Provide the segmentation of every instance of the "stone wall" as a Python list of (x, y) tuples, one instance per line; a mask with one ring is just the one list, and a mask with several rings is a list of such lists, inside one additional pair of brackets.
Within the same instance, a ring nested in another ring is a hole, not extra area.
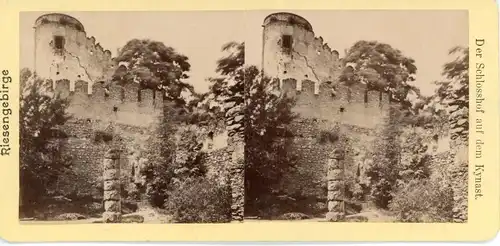
[[(340, 69), (341, 63), (339, 59), (339, 53), (328, 46), (321, 37), (316, 38), (311, 25), (303, 17), (288, 13), (276, 13), (269, 16), (264, 20), (263, 41), (263, 62), (262, 67), (267, 75), (281, 79), (292, 78), (300, 81), (308, 79), (319, 83), (329, 81), (334, 81), (338, 75)], [(286, 37), (291, 37), (290, 48), (286, 48)]]
[[(89, 87), (89, 83), (80, 80), (75, 83), (75, 87), (73, 91), (70, 88), (70, 82), (67, 80), (60, 80), (54, 82), (55, 91), (70, 101), (68, 112), (77, 118), (106, 121), (112, 121), (123, 124), (145, 127), (149, 126), (154, 123), (162, 111), (163, 103), (163, 95), (161, 91), (154, 91), (150, 89), (141, 89), (137, 83), (130, 83), (123, 86), (118, 85), (115, 81), (106, 85), (103, 83), (98, 82)], [(87, 88), (91, 88), (90, 92)]]
[(50, 14), (39, 17), (35, 23), (35, 69), (39, 77), (54, 80), (66, 79), (70, 81), (70, 85), (73, 90), (74, 83), (79, 80), (83, 80), (92, 83), (107, 80), (113, 71), (115, 65), (109, 50), (104, 50), (94, 37), (88, 37), (82, 24), (74, 18), (63, 14)]
[[(346, 185), (347, 189), (352, 188), (353, 184), (358, 182), (358, 175), (363, 175), (364, 163), (370, 159), (369, 154), (373, 147), (373, 141), (375, 138), (375, 131), (351, 125), (345, 125), (330, 121), (311, 118), (299, 118), (290, 126), (294, 136), (294, 140), (290, 151), (294, 151), (299, 157), (297, 169), (286, 174), (281, 185), (284, 191), (289, 194), (301, 194), (302, 196), (312, 198), (311, 202), (318, 201), (326, 202), (327, 196), (326, 190), (327, 180), (327, 166), (331, 153), (336, 148), (341, 148), (344, 152), (343, 162), (345, 169)], [(321, 141), (321, 135), (329, 133), (338, 137), (335, 142)], [(326, 207), (321, 207), (311, 204), (312, 208), (317, 210), (326, 212)]]
[(132, 177), (133, 164), (132, 159), (134, 154), (140, 154), (144, 151), (154, 129), (154, 124), (148, 128), (121, 124), (113, 124), (103, 121), (73, 118), (62, 127), (68, 137), (61, 140), (64, 144), (63, 154), (71, 157), (73, 161), (72, 171), (75, 173), (70, 176), (62, 176), (57, 188), (65, 194), (75, 193), (81, 196), (85, 196), (90, 195), (95, 198), (100, 198), (102, 195), (102, 178), (103, 167), (102, 165), (105, 152), (109, 147), (111, 140), (101, 135), (106, 134), (111, 134), (109, 128), (113, 127), (113, 140), (120, 143), (120, 156), (121, 178), (124, 190), (127, 190)]
[[(370, 90), (363, 84), (348, 86), (338, 81), (342, 67), (342, 61), (337, 51), (331, 49), (324, 41), (322, 37), (316, 37), (312, 25), (305, 19), (292, 13), (274, 13), (265, 18), (263, 26), (263, 41), (262, 68), (265, 75), (278, 80), (274, 80), (275, 89), (295, 99), (295, 105), (292, 110), (300, 116), (290, 126), (294, 135), (293, 144), (290, 151), (294, 151), (299, 157), (297, 170), (286, 174), (281, 188), (288, 193), (298, 194), (314, 197), (323, 202), (323, 208), (316, 206), (316, 209), (326, 212), (327, 188), (327, 163), (333, 150), (340, 147), (345, 152), (343, 161), (347, 188), (357, 182), (364, 173), (365, 164), (370, 158), (367, 154), (372, 151), (375, 134), (387, 119), (390, 102), (388, 93)], [(321, 134), (329, 133), (337, 134), (339, 138), (337, 143), (320, 143)]]
[(285, 79), (278, 85), (274, 85), (281, 91), (291, 97), (295, 98), (296, 103), (292, 111), (299, 114), (303, 118), (313, 118), (366, 128), (372, 129), (384, 121), (388, 113), (389, 103), (389, 95), (378, 91), (370, 90), (363, 84), (359, 84), (351, 86), (346, 86), (341, 84), (329, 83), (320, 83), (319, 91), (315, 91), (315, 83), (309, 80), (298, 81), (293, 79)]

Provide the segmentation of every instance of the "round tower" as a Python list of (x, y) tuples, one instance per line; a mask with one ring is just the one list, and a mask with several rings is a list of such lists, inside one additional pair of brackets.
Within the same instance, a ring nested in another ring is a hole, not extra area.
[(304, 63), (304, 56), (308, 56), (309, 47), (314, 38), (314, 33), (311, 24), (304, 18), (295, 14), (289, 13), (281, 12), (271, 14), (264, 19), (263, 30), (262, 68), (264, 73), (268, 76), (281, 79), (292, 78), (301, 81), (304, 79), (304, 68), (300, 65), (296, 64), (299, 59), (301, 64)]
[(38, 76), (55, 81), (63, 79), (67, 79), (72, 82), (77, 80), (83, 76), (75, 71), (74, 67), (78, 67), (78, 61), (73, 61), (78, 59), (79, 51), (85, 48), (86, 42), (86, 35), (83, 25), (76, 19), (68, 15), (56, 13), (51, 13), (39, 17), (35, 22), (35, 65), (35, 70)]

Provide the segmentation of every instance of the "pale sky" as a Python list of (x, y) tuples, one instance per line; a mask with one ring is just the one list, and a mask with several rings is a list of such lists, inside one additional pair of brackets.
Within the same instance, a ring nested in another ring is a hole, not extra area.
[[(162, 42), (189, 57), (191, 69), (189, 82), (200, 92), (205, 91), (208, 87), (207, 77), (215, 75), (216, 62), (222, 55), (221, 46), (230, 41), (246, 41), (246, 63), (259, 66), (261, 62), (262, 42), (262, 23), (267, 14), (283, 10), (262, 10), (258, 11), (162, 12), (63, 12), (78, 19), (84, 26), (88, 37), (93, 35), (103, 48), (108, 49), (115, 55), (117, 49), (123, 46), (128, 41), (135, 38), (146, 38)], [(468, 11), (412, 11), (354, 11), (338, 10), (288, 11), (302, 16), (310, 22), (317, 37), (322, 36), (324, 40), (331, 48), (339, 51), (342, 58), (345, 50), (360, 40), (374, 40), (387, 43), (400, 50), (406, 55), (416, 60), (417, 72), (417, 86), (426, 94), (432, 93), (431, 82), (440, 79), (443, 64), (452, 59), (448, 54), (449, 49), (457, 45), (468, 46)], [(20, 14), (20, 53), (21, 67), (33, 67), (34, 42), (33, 23), (44, 12), (25, 12)]]
[[(79, 20), (84, 26), (87, 36), (94, 36), (104, 49), (109, 49), (115, 57), (117, 49), (123, 46), (130, 40), (136, 38), (160, 41), (188, 57), (191, 68), (189, 83), (193, 85), (197, 91), (202, 92), (208, 89), (208, 83), (204, 79), (215, 75), (216, 61), (222, 56), (221, 47), (226, 43), (232, 41), (243, 42), (244, 24), (243, 12), (239, 11), (209, 11), (185, 12), (177, 11), (175, 12), (62, 12)], [(22, 12), (20, 16), (20, 41), (20, 62), (21, 67), (33, 67), (34, 37), (34, 21), (45, 12)]]
[[(283, 12), (289, 12), (300, 15), (309, 21), (317, 37), (322, 36), (324, 41), (329, 44), (329, 47), (338, 51), (342, 58), (344, 54), (344, 50), (349, 48), (356, 42), (360, 40), (372, 40), (386, 43), (402, 51), (405, 55), (415, 59), (418, 70), (416, 84), (424, 94), (432, 93), (434, 88), (430, 86), (432, 81), (441, 79), (442, 66), (451, 59), (447, 52), (454, 46), (459, 45), (468, 46), (468, 11), (430, 11), (426, 10), (418, 11), (389, 11), (371, 11), (355, 10), (351, 11), (341, 10), (336, 11), (328, 10), (298, 11), (285, 10)], [(250, 11), (246, 13), (246, 62), (257, 66), (261, 65), (262, 39), (262, 24), (265, 17), (274, 12), (281, 12), (274, 10), (272, 11)]]

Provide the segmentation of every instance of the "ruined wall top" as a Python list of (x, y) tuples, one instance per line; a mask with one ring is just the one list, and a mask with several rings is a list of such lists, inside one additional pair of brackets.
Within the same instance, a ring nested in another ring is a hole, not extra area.
[(304, 18), (298, 15), (291, 13), (284, 12), (280, 12), (278, 13), (274, 13), (267, 16), (264, 20), (264, 26), (277, 22), (286, 22), (290, 24), (290, 25), (294, 25), (301, 26), (307, 30), (313, 32), (313, 29), (311, 24)]
[(83, 24), (75, 18), (65, 14), (57, 13), (49, 13), (51, 14), (46, 14), (39, 17), (35, 22), (35, 27), (37, 27), (46, 24), (53, 23), (57, 23), (61, 25), (66, 25), (66, 26), (74, 28), (80, 31), (85, 32)]

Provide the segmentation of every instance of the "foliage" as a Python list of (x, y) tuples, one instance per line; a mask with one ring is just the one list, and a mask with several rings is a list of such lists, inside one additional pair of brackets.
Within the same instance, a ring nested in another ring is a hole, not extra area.
[[(388, 122), (378, 134), (373, 144), (374, 148), (371, 154), (373, 162), (371, 166), (368, 167), (366, 173), (370, 180), (371, 190), (370, 196), (372, 197), (374, 203), (379, 207), (386, 208), (392, 197), (391, 193), (399, 178), (398, 166), (400, 162), (400, 154), (402, 149), (399, 138), (402, 132), (401, 125), (396, 121), (389, 120)], [(389, 118), (397, 118), (401, 113), (399, 107), (395, 106), (390, 111)]]
[(49, 187), (55, 183), (59, 177), (70, 170), (71, 161), (69, 157), (61, 154), (62, 143), (55, 137), (66, 135), (58, 130), (58, 127), (66, 122), (69, 118), (66, 112), (68, 105), (68, 101), (60, 97), (60, 95), (52, 93), (51, 88), (52, 82), (44, 80), (35, 76), (31, 76), (31, 72), (24, 68), (21, 75), (20, 116), (20, 196), (23, 206), (34, 206), (49, 192)]
[(317, 139), (320, 144), (333, 143), (337, 142), (339, 139), (339, 137), (338, 132), (334, 132), (330, 131), (322, 130), (318, 135)]
[(276, 94), (272, 89), (272, 85), (269, 78), (259, 76), (259, 72), (256, 68), (251, 66), (246, 69), (245, 74), (245, 113), (246, 117), (245, 132), (245, 192), (247, 200), (246, 205), (249, 209), (268, 206), (263, 202), (268, 200), (271, 201), (274, 199), (259, 199), (268, 196), (276, 196), (282, 192), (277, 187), (285, 173), (294, 167), (297, 160), (296, 153), (290, 150), (290, 146), (293, 141), (293, 133), (289, 131), (287, 126), (291, 123), (296, 116), (291, 110), (294, 104), (294, 99), (290, 98), (285, 95)]
[(344, 68), (341, 75), (340, 80), (348, 85), (356, 83), (363, 83), (367, 84), (368, 88), (383, 91), (389, 91), (392, 95), (391, 99), (398, 102), (406, 108), (411, 107), (411, 103), (407, 97), (409, 93), (419, 94), (418, 89), (410, 84), (414, 81), (417, 69), (412, 58), (406, 57), (401, 51), (394, 48), (389, 45), (375, 41), (358, 41), (348, 50), (346, 56), (343, 60)]
[(407, 129), (402, 133), (401, 139), (402, 151), (401, 159), (398, 167), (399, 175), (400, 179), (398, 180), (399, 184), (413, 180), (419, 180), (428, 178), (430, 175), (430, 169), (429, 165), (431, 156), (427, 152), (428, 146), (425, 142), (424, 138), (425, 134), (421, 132), (417, 132), (415, 128)]
[[(467, 142), (469, 129), (469, 77), (468, 73), (469, 65), (469, 49), (462, 47), (456, 47), (450, 50), (450, 55), (456, 55), (455, 60), (446, 63), (443, 68), (443, 74), (447, 80), (445, 81), (435, 82), (439, 86), (433, 101), (439, 103), (441, 107), (439, 107), (440, 111), (444, 111), (447, 116), (450, 127), (452, 139), (459, 138)], [(478, 89), (478, 95), (483, 94), (482, 89)]]
[(164, 113), (161, 118), (161, 122), (158, 128), (158, 133), (150, 139), (149, 146), (148, 159), (151, 163), (142, 171), (146, 178), (146, 193), (149, 200), (153, 206), (162, 207), (165, 201), (168, 197), (168, 193), (176, 187), (180, 183), (192, 178), (196, 178), (205, 175), (206, 171), (204, 164), (204, 154), (200, 150), (202, 145), (199, 141), (197, 130), (181, 128), (180, 122), (183, 122), (185, 118), (183, 108), (175, 104), (170, 104), (166, 103), (164, 106)]
[(170, 182), (174, 175), (171, 165), (174, 160), (176, 148), (176, 140), (175, 135), (177, 131), (178, 113), (179, 110), (170, 104), (165, 104), (159, 127), (158, 127), (156, 135), (153, 135), (149, 141), (147, 154), (149, 163), (143, 171), (146, 182), (146, 194), (150, 203), (155, 206), (162, 207), (167, 196), (167, 193), (170, 186)]
[(420, 180), (415, 179), (404, 185), (395, 192), (394, 197), (389, 205), (389, 209), (396, 214), (397, 220), (403, 222), (452, 222), (453, 193), (450, 187), (441, 185), (437, 180), (430, 180), (426, 179)]
[[(204, 108), (205, 115), (209, 115), (210, 123), (214, 128), (219, 128), (227, 122), (234, 122), (234, 110), (235, 111), (242, 112), (244, 105), (244, 78), (245, 74), (244, 67), (245, 47), (244, 43), (230, 42), (222, 46), (222, 52), (226, 54), (218, 60), (217, 63), (216, 71), (219, 75), (216, 77), (207, 78), (210, 84), (209, 93), (202, 95), (203, 99), (202, 107)], [(228, 113), (229, 110), (233, 111), (232, 115)]]
[(182, 92), (187, 90), (193, 92), (193, 86), (183, 81), (189, 77), (187, 73), (190, 71), (190, 65), (186, 56), (179, 53), (171, 47), (167, 46), (161, 42), (146, 39), (142, 40), (134, 39), (126, 43), (119, 51), (115, 60), (119, 66), (116, 70), (113, 76), (113, 80), (119, 81), (121, 83), (138, 83), (143, 88), (159, 89), (165, 92), (164, 97), (171, 100), (185, 102), (181, 95)]
[(113, 135), (111, 133), (103, 131), (99, 131), (99, 130), (94, 132), (94, 140), (96, 143), (100, 143), (101, 141), (105, 142), (109, 142), (113, 140)]
[(183, 182), (188, 179), (196, 178), (205, 176), (207, 171), (204, 164), (206, 153), (200, 151), (204, 143), (199, 141), (199, 129), (193, 127), (181, 130), (177, 147), (175, 154), (175, 160), (171, 167), (174, 171), (174, 176), (172, 179), (172, 185), (176, 185)]
[(218, 223), (229, 222), (231, 219), (231, 190), (229, 185), (222, 185), (212, 180), (205, 178), (197, 178), (185, 181), (177, 186), (174, 190), (170, 192), (164, 206), (167, 211), (173, 215), (174, 221), (181, 223)]
[(259, 196), (266, 196), (272, 193), (274, 187), (280, 179), (285, 169), (293, 163), (293, 154), (287, 149), (291, 139), (282, 137), (290, 135), (285, 126), (294, 118), (291, 109), (294, 100), (272, 93), (269, 78), (262, 78), (258, 69), (253, 66), (245, 66), (244, 60), (245, 56), (245, 43), (230, 42), (223, 46), (221, 50), (227, 54), (217, 61), (217, 77), (209, 78), (210, 86), (210, 91), (203, 96), (202, 105), (212, 121), (212, 125), (219, 126), (223, 123), (235, 122), (234, 115), (244, 115), (245, 119), (243, 131), (245, 138), (245, 182), (246, 212), (251, 205), (248, 201), (258, 200)]

